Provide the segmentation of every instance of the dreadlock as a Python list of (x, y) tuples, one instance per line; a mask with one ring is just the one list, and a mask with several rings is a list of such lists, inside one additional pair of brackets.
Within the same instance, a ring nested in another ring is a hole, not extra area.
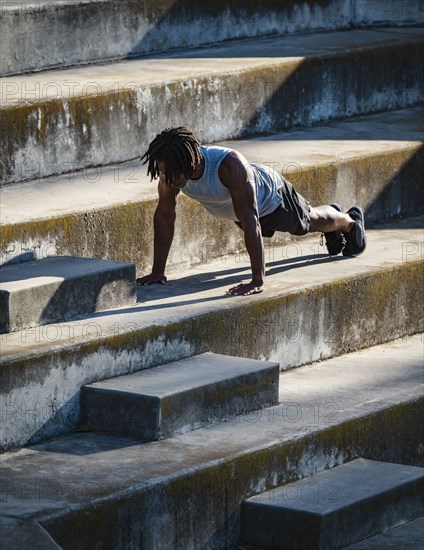
[(165, 180), (168, 185), (182, 173), (189, 179), (201, 159), (200, 148), (200, 143), (191, 130), (183, 126), (179, 127), (167, 128), (159, 134), (156, 137), (150, 144), (148, 149), (141, 159), (144, 160), (143, 164), (148, 163), (148, 167), (147, 174), (151, 176), (151, 180), (156, 179), (159, 175), (158, 161), (165, 163)]

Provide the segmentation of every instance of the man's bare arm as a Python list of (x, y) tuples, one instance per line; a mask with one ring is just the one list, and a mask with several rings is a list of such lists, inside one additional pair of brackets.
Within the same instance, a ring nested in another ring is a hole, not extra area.
[(175, 215), (176, 201), (176, 197), (179, 191), (165, 183), (164, 179), (161, 174), (158, 186), (159, 200), (154, 215), (153, 225), (154, 227), (154, 253), (152, 273), (137, 279), (137, 285), (148, 285), (154, 283), (166, 284), (165, 268), (170, 248), (173, 240), (176, 214)]
[(256, 198), (256, 193), (255, 186), (252, 175), (235, 150), (225, 157), (219, 169), (219, 176), (222, 183), (227, 186), (231, 194), (234, 210), (237, 217), (241, 224), (244, 234), (246, 248), (250, 259), (252, 274), (252, 279), (250, 283), (238, 285), (230, 289), (230, 293), (236, 295), (243, 295), (261, 292), (263, 288), (265, 273), (265, 269), (264, 250)]

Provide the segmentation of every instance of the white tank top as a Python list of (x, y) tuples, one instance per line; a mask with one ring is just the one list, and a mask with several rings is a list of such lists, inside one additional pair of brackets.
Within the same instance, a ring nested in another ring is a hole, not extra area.
[[(205, 163), (204, 171), (201, 177), (195, 180), (189, 179), (181, 191), (188, 196), (200, 202), (208, 211), (217, 216), (236, 221), (238, 220), (233, 208), (232, 199), (228, 188), (221, 183), (218, 174), (219, 166), (226, 155), (233, 150), (217, 146), (201, 146), (200, 150)], [(257, 164), (250, 163), (242, 156), (245, 164), (251, 168), (254, 176), (256, 191), (259, 216), (261, 217), (271, 213), (281, 204), (281, 197), (276, 193), (282, 184), (281, 178), (277, 172), (271, 168)]]

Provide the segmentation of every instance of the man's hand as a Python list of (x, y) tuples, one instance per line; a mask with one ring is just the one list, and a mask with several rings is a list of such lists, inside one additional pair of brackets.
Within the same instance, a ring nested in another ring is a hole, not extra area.
[(249, 283), (241, 283), (238, 285), (229, 289), (226, 293), (236, 296), (245, 296), (259, 293), (263, 292), (263, 285), (259, 285), (252, 281)]
[(165, 283), (166, 285), (167, 280), (166, 276), (162, 273), (158, 274), (156, 273), (152, 273), (150, 274), (136, 279), (136, 282), (137, 286), (144, 286), (156, 283), (164, 285)]

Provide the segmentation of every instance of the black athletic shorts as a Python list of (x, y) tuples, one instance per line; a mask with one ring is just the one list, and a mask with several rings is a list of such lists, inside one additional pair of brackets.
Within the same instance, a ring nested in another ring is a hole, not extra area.
[[(310, 226), (310, 204), (305, 200), (303, 196), (296, 192), (292, 184), (283, 178), (281, 178), (282, 184), (278, 191), (281, 198), (281, 205), (276, 208), (272, 213), (259, 218), (263, 237), (272, 237), (276, 231), (287, 232), (293, 235), (303, 235), (309, 232)], [(242, 224), (235, 222), (240, 228)]]

